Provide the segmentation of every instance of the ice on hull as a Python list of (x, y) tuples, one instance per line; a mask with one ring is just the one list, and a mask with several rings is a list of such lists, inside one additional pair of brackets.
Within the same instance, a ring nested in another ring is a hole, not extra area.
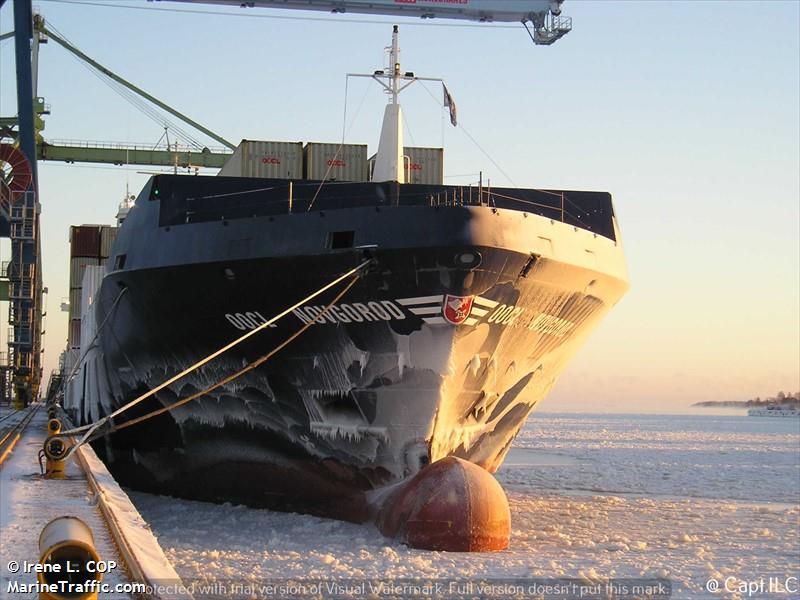
[[(263, 366), (185, 406), (107, 438), (101, 447), (122, 481), (171, 494), (292, 507), (320, 502), (319, 512), (330, 512), (331, 497), (351, 498), (410, 477), (427, 464), (452, 454), (494, 471), (530, 410), (547, 393), (576, 343), (607, 308), (608, 302), (591, 294), (564, 289), (571, 270), (542, 259), (529, 266), (530, 255), (488, 248), (443, 248), (438, 250), (377, 252), (378, 269), (357, 283), (328, 319), (318, 317), (330, 296), (301, 309), (201, 370), (190, 375), (131, 412), (132, 417), (193, 394), (259, 357), (312, 319), (314, 323), (297, 340)], [(305, 286), (283, 287), (279, 282), (297, 272), (313, 272), (316, 258), (225, 263), (247, 284), (234, 290), (208, 285), (221, 265), (184, 266), (107, 276), (98, 308), (112, 306), (123, 276), (128, 290), (109, 316), (109, 331), (101, 337), (101, 351), (86, 366), (87, 383), (96, 382), (98, 393), (72, 385), (71, 406), (83, 422), (93, 417), (89, 398), (105, 399), (105, 414), (240, 335), (244, 325), (234, 315), (271, 315), (359, 259), (345, 252), (336, 264), (325, 265)], [(462, 324), (442, 323), (446, 298), (476, 298)], [(478, 270), (444, 265), (467, 250), (482, 258)], [(188, 301), (178, 297), (202, 299), (202, 305), (186, 323), (182, 316)], [(573, 273), (574, 279), (597, 279), (600, 274)], [(271, 273), (259, 286), (257, 273)]]
[[(357, 520), (373, 519), (385, 494), (447, 457), (469, 461), (491, 473), (498, 467), (525, 418), (552, 385), (584, 338), (627, 287), (620, 247), (612, 239), (560, 222), (518, 210), (475, 206), (426, 206), (358, 207), (279, 215), (253, 208), (228, 220), (230, 207), (214, 205), (222, 220), (202, 212), (203, 222), (183, 205), (208, 185), (196, 178), (169, 179), (146, 188), (119, 233), (108, 270), (91, 310), (98, 327), (67, 390), (64, 405), (78, 423), (92, 423), (257, 326), (372, 256), (374, 263), (336, 303), (337, 289), (331, 290), (125, 413), (120, 423), (199, 392), (253, 362), (304, 328), (303, 332), (267, 362), (184, 406), (98, 440), (97, 448), (123, 483), (140, 489), (198, 499), (238, 502)], [(589, 197), (599, 215), (597, 225), (614, 234), (608, 199)], [(350, 232), (350, 248), (331, 249), (333, 232)], [(382, 191), (381, 185), (357, 184), (355, 190)], [(224, 179), (219, 190), (241, 183)]]

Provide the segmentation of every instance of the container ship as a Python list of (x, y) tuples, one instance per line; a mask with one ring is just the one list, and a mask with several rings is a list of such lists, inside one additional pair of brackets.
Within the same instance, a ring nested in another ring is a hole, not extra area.
[[(378, 152), (370, 162), (366, 146), (243, 141), (218, 176), (157, 175), (119, 212), (119, 228), (77, 227), (72, 234), (73, 289), (70, 346), (64, 362), (64, 409), (78, 426), (106, 421), (92, 444), (124, 485), (156, 493), (213, 501), (230, 501), (359, 521), (376, 519), (382, 531), (418, 546), (442, 549), (496, 549), (507, 540), (507, 504), (493, 477), (522, 425), (593, 329), (629, 286), (611, 195), (604, 192), (443, 185), (443, 149), (408, 148), (403, 144), (398, 91), (415, 76), (400, 70), (395, 29), (389, 70), (374, 73), (389, 95)], [(453, 514), (463, 512), (462, 502), (473, 503), (471, 521), (454, 541)], [(185, 370), (190, 372), (111, 419), (107, 417)], [(191, 367), (234, 341), (236, 345), (196, 369)], [(301, 303), (350, 271), (355, 275)]]

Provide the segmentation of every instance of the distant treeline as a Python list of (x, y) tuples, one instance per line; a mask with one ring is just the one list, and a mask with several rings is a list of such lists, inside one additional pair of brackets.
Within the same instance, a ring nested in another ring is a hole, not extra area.
[(772, 405), (793, 406), (800, 408), (800, 391), (793, 394), (779, 391), (776, 396), (763, 399), (758, 397), (744, 401), (709, 401), (696, 403), (692, 406), (707, 407), (738, 407), (743, 408), (760, 407)]

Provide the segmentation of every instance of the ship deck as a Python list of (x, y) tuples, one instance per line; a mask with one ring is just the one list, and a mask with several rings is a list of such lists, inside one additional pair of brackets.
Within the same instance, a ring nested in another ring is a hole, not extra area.
[(150, 192), (150, 200), (161, 200), (159, 226), (165, 226), (263, 216), (368, 207), (385, 208), (404, 206), (454, 207), (465, 206), (483, 206), (529, 213), (577, 227), (616, 241), (613, 219), (614, 215), (611, 195), (606, 192), (412, 184), (399, 184), (395, 182), (349, 182), (221, 177), (160, 175), (154, 177)]

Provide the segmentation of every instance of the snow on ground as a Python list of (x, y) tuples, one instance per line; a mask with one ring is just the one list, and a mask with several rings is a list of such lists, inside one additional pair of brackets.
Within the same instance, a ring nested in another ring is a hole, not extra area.
[[(47, 419), (46, 410), (40, 409), (0, 470), (0, 598), (38, 598), (36, 593), (9, 593), (9, 582), (32, 584), (37, 580), (34, 573), (9, 573), (9, 561), (37, 563), (39, 556), (38, 541), (40, 532), (49, 521), (60, 516), (75, 516), (81, 519), (92, 529), (96, 548), (101, 560), (122, 562), (82, 472), (74, 462), (68, 463), (65, 480), (44, 480), (40, 474), (37, 455), (44, 441)], [(103, 582), (113, 585), (126, 583), (130, 580), (122, 567), (103, 576)], [(129, 599), (130, 594), (104, 594), (103, 599)]]
[(505, 552), (485, 554), (442, 553), (413, 550), (383, 538), (370, 527), (293, 514), (282, 514), (236, 506), (218, 506), (138, 494), (132, 496), (141, 512), (149, 519), (166, 553), (185, 582), (237, 581), (255, 583), (268, 579), (301, 578), (463, 578), (486, 577), (663, 577), (672, 580), (675, 598), (718, 597), (703, 592), (703, 586), (710, 577), (750, 580), (761, 576), (798, 574), (797, 508), (770, 508), (704, 501), (660, 501), (603, 496), (567, 498), (550, 494), (536, 497), (513, 491), (510, 496), (513, 525), (511, 547)]
[[(661, 577), (672, 581), (674, 598), (744, 598), (746, 593), (708, 592), (705, 584), (711, 577), (734, 588), (741, 581), (800, 576), (800, 422), (739, 417), (579, 416), (538, 415), (529, 422), (497, 477), (509, 494), (513, 529), (510, 549), (500, 553), (478, 554), (441, 553), (413, 550), (380, 536), (374, 528), (307, 516), (165, 498), (139, 493), (130, 495), (185, 582), (256, 584), (270, 579), (393, 578), (578, 577), (582, 578)], [(799, 595), (761, 593), (760, 598), (791, 598)]]

